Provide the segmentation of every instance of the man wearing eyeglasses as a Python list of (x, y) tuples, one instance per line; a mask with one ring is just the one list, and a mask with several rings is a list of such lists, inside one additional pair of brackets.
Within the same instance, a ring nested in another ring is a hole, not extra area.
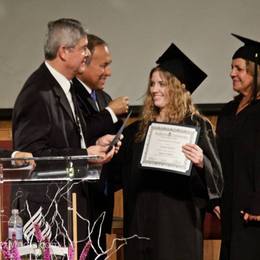
[[(101, 157), (99, 161), (102, 164), (108, 162), (113, 156), (118, 147), (114, 147), (110, 152), (106, 152), (108, 147), (114, 136), (108, 135), (101, 137), (91, 146), (87, 146), (86, 137), (88, 133), (87, 122), (83, 119), (75, 101), (73, 87), (71, 80), (81, 71), (85, 70), (85, 65), (89, 52), (87, 47), (88, 41), (86, 32), (79, 21), (72, 19), (63, 18), (48, 23), (48, 30), (44, 48), (45, 60), (37, 70), (28, 78), (16, 100), (13, 112), (13, 139), (15, 148), (22, 151), (29, 150), (36, 156), (97, 155)], [(82, 201), (78, 208), (81, 214), (87, 218), (87, 209), (88, 193), (86, 185), (77, 189), (78, 198)], [(32, 188), (30, 192), (30, 197), (32, 202), (36, 207), (49, 200), (48, 195), (45, 195), (45, 191), (37, 192)], [(83, 231), (80, 226), (78, 231)]]

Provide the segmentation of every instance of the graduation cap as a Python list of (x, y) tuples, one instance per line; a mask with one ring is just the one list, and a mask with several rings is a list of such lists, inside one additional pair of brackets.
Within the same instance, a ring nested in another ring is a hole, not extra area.
[(192, 94), (195, 90), (207, 76), (207, 74), (205, 73), (186, 56), (176, 45), (172, 43), (169, 47), (159, 58), (156, 62), (159, 66), (161, 68), (171, 73), (177, 77), (181, 82), (181, 83), (185, 84), (187, 90)]
[(254, 85), (253, 96), (255, 100), (258, 91), (257, 88), (257, 65), (260, 65), (260, 42), (255, 41), (232, 33), (232, 35), (244, 43), (244, 46), (240, 47), (234, 54), (232, 57), (232, 59), (240, 58), (251, 61), (255, 63), (254, 80)]
[(243, 58), (243, 59), (252, 61), (258, 64), (260, 64), (260, 42), (255, 41), (238, 35), (232, 33), (232, 35), (244, 43), (244, 46), (240, 47), (234, 54), (232, 58), (234, 59), (237, 58)]

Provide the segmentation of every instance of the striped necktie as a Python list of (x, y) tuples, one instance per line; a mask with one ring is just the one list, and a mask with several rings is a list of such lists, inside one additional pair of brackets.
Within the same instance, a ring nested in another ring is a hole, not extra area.
[(84, 136), (82, 126), (85, 130), (85, 123), (83, 119), (83, 116), (80, 110), (77, 99), (75, 91), (75, 87), (72, 82), (71, 84), (70, 91), (74, 107), (75, 116), (75, 120), (77, 127), (77, 131), (78, 131), (81, 138), (81, 148), (86, 148), (86, 145)]
[(91, 94), (90, 94), (93, 101), (97, 102), (96, 93), (96, 91), (94, 90), (92, 90)]

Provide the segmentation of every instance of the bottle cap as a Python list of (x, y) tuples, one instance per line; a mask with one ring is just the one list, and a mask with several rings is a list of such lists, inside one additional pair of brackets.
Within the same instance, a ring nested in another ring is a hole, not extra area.
[(17, 209), (12, 209), (11, 213), (14, 214), (19, 214), (19, 210)]

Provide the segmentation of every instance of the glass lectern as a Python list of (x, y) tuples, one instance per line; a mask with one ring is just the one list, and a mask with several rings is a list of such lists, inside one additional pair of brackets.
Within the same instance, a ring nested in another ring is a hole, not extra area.
[[(14, 159), (8, 158), (0, 158), (0, 241), (1, 245), (0, 250), (3, 249), (3, 244), (8, 238), (7, 231), (11, 208), (19, 208), (21, 214), (25, 216), (23, 229), (24, 235), (23, 245), (18, 247), (19, 255), (30, 255), (30, 258), (42, 259), (44, 253), (41, 247), (39, 248), (40, 242), (45, 243), (48, 239), (50, 254), (68, 258), (70, 253), (69, 246), (73, 247), (73, 258), (77, 259), (78, 230), (81, 226), (78, 227), (78, 218), (88, 223), (87, 217), (78, 212), (87, 208), (87, 198), (85, 190), (86, 182), (95, 181), (99, 179), (102, 166), (98, 162), (99, 157), (95, 156), (54, 156), (50, 157), (34, 157), (29, 159), (35, 161), (36, 166), (33, 170), (30, 164), (22, 167), (18, 167), (14, 166)], [(40, 241), (37, 237), (37, 229), (45, 240)], [(21, 158), (21, 160), (28, 160), (28, 158)]]

